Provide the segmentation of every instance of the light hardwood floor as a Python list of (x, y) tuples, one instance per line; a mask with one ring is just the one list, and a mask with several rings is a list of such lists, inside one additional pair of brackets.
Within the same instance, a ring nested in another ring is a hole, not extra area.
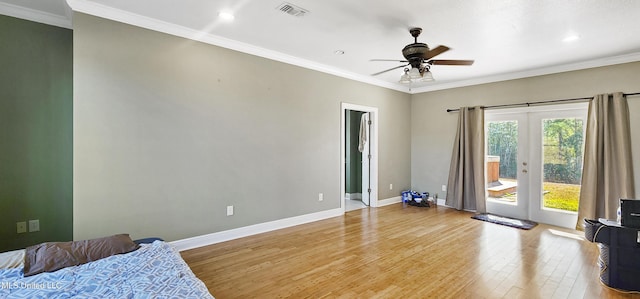
[(608, 289), (599, 282), (598, 252), (597, 245), (584, 240), (580, 232), (541, 224), (529, 231), (469, 219), (472, 214), (442, 207), (424, 208), (395, 204), (389, 206), (352, 211), (343, 216), (186, 251), (181, 254), (196, 275), (202, 280), (216, 298), (428, 298), (640, 298), (640, 295), (624, 294)]

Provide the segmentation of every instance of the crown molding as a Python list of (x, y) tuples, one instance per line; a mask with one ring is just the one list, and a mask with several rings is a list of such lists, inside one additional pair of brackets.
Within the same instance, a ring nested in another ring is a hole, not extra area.
[(67, 4), (75, 11), (139, 27), (193, 40), (281, 62), (357, 81), (410, 94), (415, 94), (433, 91), (504, 81), (584, 69), (640, 61), (640, 52), (579, 62), (510, 73), (500, 74), (450, 82), (436, 83), (426, 86), (415, 88), (400, 84), (384, 81), (370, 76), (366, 76), (333, 67), (268, 49), (210, 34), (204, 34), (197, 30), (121, 10), (86, 0), (67, 0)]
[(69, 29), (72, 29), (72, 22), (70, 14), (66, 16), (62, 16), (45, 12), (11, 4), (0, 2), (0, 14), (31, 21), (45, 24)]
[(408, 93), (408, 87), (402, 86), (371, 77), (358, 74), (290, 55), (245, 43), (240, 42), (211, 34), (203, 34), (203, 32), (186, 27), (114, 8), (84, 0), (66, 0), (73, 11), (87, 14), (147, 29), (193, 40), (273, 60), (345, 78), (403, 92)]
[(465, 80), (435, 84), (423, 87), (412, 89), (409, 93), (414, 94), (440, 90), (462, 87), (511, 80), (553, 74), (586, 69), (606, 66), (634, 62), (640, 61), (640, 52), (596, 59), (580, 62), (560, 65), (529, 70), (495, 75)]

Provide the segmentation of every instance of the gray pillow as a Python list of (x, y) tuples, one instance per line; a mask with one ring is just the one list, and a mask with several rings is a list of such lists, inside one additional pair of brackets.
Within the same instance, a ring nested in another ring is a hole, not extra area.
[(49, 242), (27, 247), (26, 249), (24, 265), (24, 277), (30, 276), (45, 272), (53, 272), (66, 267), (75, 266), (94, 261), (117, 254), (127, 253), (136, 250), (140, 246), (132, 241), (128, 234), (118, 234), (113, 236), (89, 240), (62, 242)]

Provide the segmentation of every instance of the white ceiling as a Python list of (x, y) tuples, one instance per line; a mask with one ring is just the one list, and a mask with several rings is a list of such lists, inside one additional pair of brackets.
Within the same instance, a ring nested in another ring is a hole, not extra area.
[[(627, 0), (396, 0), (345, 1), (341, 0), (286, 0), (311, 12), (302, 17), (295, 17), (276, 10), (283, 0), (67, 0), (73, 10), (193, 39), (385, 87), (413, 93), (440, 89), (634, 61), (640, 61), (640, 1)], [(433, 66), (432, 71), (436, 81), (409, 86), (396, 83), (403, 71), (399, 69), (374, 77), (370, 74), (399, 65), (393, 62), (371, 62), (370, 59), (402, 59), (401, 48), (414, 41), (407, 31), (411, 27), (423, 27), (423, 32), (417, 41), (426, 43), (432, 48), (438, 45), (445, 45), (453, 49), (438, 56), (437, 59), (475, 59), (473, 66)], [(29, 19), (64, 27), (71, 27), (71, 14), (65, 0), (0, 0), (0, 13)], [(221, 21), (217, 14), (224, 9), (233, 12), (236, 20), (230, 22)], [(581, 38), (573, 42), (562, 42), (568, 35), (577, 35)], [(59, 21), (67, 19), (67, 24), (47, 22), (43, 15)], [(343, 50), (345, 55), (334, 55), (335, 50)]]

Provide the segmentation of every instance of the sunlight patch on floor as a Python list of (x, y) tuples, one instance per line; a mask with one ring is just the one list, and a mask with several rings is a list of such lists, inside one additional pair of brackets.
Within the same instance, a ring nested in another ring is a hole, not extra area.
[(570, 238), (578, 240), (584, 241), (586, 240), (583, 235), (576, 234), (572, 233), (565, 232), (552, 229), (547, 230), (552, 234), (555, 235)]

